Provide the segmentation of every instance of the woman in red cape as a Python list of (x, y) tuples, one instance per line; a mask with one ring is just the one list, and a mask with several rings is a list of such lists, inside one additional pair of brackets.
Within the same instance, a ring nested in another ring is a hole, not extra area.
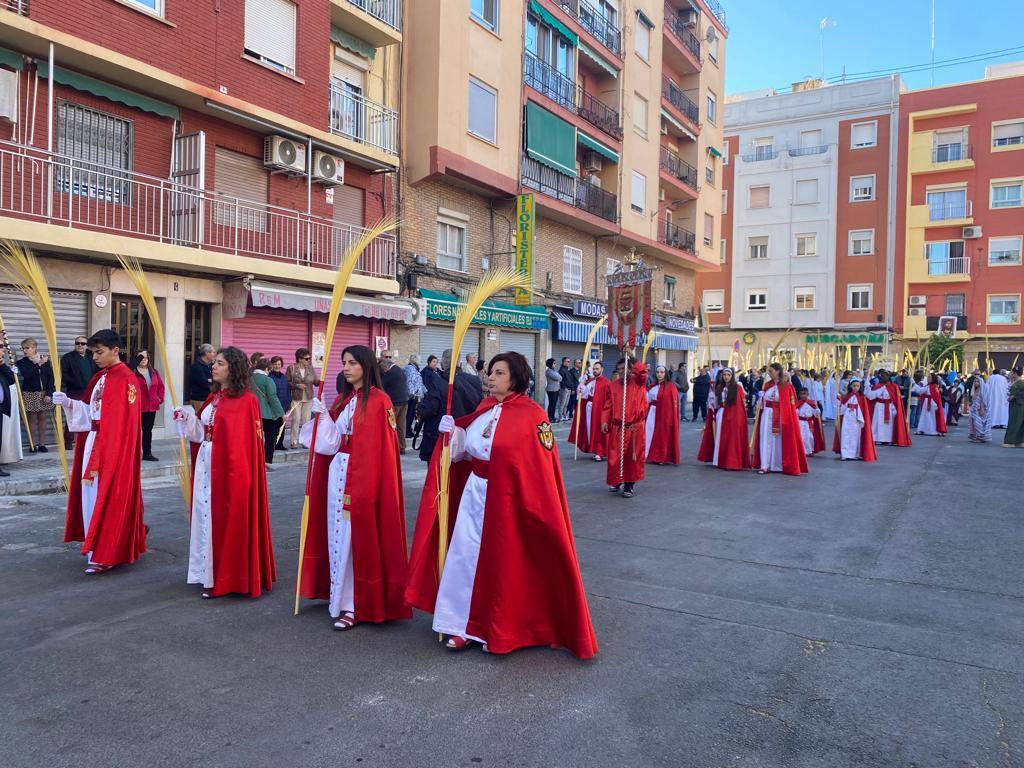
[(588, 389), (590, 393), (589, 414), (587, 423), (589, 427), (589, 450), (594, 456), (594, 461), (600, 461), (608, 456), (608, 434), (601, 429), (601, 416), (605, 403), (610, 396), (610, 380), (603, 375), (603, 365), (600, 361), (593, 364), (594, 377), (588, 385)]
[(264, 590), (270, 590), (276, 577), (269, 510), (261, 414), (258, 399), (250, 390), (251, 374), (245, 353), (233, 346), (218, 351), (213, 363), (211, 393), (196, 415), (190, 407), (175, 409), (174, 418), (179, 426), (179, 433), (191, 440), (193, 452), (193, 487), (187, 584), (201, 584), (204, 599), (237, 593), (257, 598)]
[(511, 351), (492, 358), (488, 367), (490, 394), (473, 413), (456, 421), (446, 415), (441, 426), (452, 434), (452, 461), (449, 486), (449, 546), (442, 575), (438, 575), (438, 491), (441, 444), (436, 447), (427, 474), (414, 536), (406, 598), (410, 605), (434, 615), (433, 630), (450, 636), (447, 647), (459, 651), (473, 641), (482, 642), (488, 652), (501, 654), (530, 646), (566, 647), (579, 658), (590, 658), (598, 651), (580, 574), (554, 435), (542, 408), (526, 396), (531, 373), (525, 357)]
[(937, 374), (931, 373), (928, 379), (928, 384), (915, 385), (911, 393), (918, 397), (919, 409), (919, 414), (917, 434), (931, 436), (944, 436), (947, 431), (942, 394), (939, 386)]
[[(309, 510), (300, 589), (301, 597), (326, 600), (334, 629), (344, 631), (361, 622), (377, 623), (412, 617), (403, 597), (408, 572), (403, 492), (396, 419), (392, 402), (381, 388), (379, 367), (370, 348), (357, 344), (342, 351), (344, 385), (330, 411), (317, 398), (312, 407), (318, 422), (314, 462), (309, 488)], [(303, 427), (301, 438), (305, 446), (312, 442), (313, 420)]]
[(763, 389), (757, 417), (755, 421), (752, 463), (759, 473), (778, 472), (793, 475), (808, 473), (807, 460), (802, 445), (796, 408), (796, 397), (793, 385), (784, 379), (782, 365), (773, 362), (769, 368), (770, 378)]
[(53, 402), (64, 407), (70, 432), (88, 434), (87, 439), (76, 439), (66, 514), (64, 542), (83, 541), (81, 552), (89, 558), (85, 572), (90, 575), (102, 573), (115, 566), (135, 562), (146, 550), (146, 530), (141, 485), (141, 399), (135, 373), (119, 360), (120, 338), (113, 330), (101, 330), (88, 340), (94, 362), (101, 368), (91, 379), (80, 401), (72, 399), (62, 392), (54, 393)]
[[(856, 378), (851, 380), (847, 393), (841, 398), (837, 411), (837, 416), (833, 442), (833, 452), (840, 455), (842, 459), (858, 459), (868, 462), (877, 461), (871, 422), (870, 410), (872, 406), (868, 398), (861, 390), (862, 383), (860, 379)], [(859, 435), (854, 427), (855, 423), (859, 429)], [(856, 415), (859, 409), (860, 416)]]
[(750, 455), (747, 430), (746, 397), (742, 386), (736, 381), (733, 369), (726, 368), (720, 371), (720, 377), (710, 398), (709, 417), (704, 425), (698, 459), (704, 462), (709, 462), (721, 469), (738, 470), (750, 468)]
[(659, 365), (656, 369), (656, 383), (648, 390), (647, 398), (650, 405), (647, 418), (647, 434), (646, 461), (657, 464), (679, 464), (680, 458), (679, 427), (680, 423), (679, 404), (679, 393), (675, 386), (667, 377), (667, 367)]

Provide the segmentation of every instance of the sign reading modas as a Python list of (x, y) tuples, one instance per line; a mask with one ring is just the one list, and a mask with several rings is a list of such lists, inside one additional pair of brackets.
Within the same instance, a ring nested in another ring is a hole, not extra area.
[[(529, 278), (528, 282), (531, 287), (533, 282), (534, 247), (535, 239), (535, 217), (534, 198), (533, 194), (524, 194), (516, 197), (515, 209), (516, 223), (516, 241), (515, 264), (517, 270)], [(521, 306), (529, 305), (531, 300), (531, 290), (523, 288), (516, 288), (514, 292), (514, 304)]]

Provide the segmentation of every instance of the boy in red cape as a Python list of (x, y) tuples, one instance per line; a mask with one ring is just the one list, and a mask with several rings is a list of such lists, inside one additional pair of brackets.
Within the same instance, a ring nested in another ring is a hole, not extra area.
[[(646, 386), (647, 366), (642, 363), (629, 363), (629, 386), (625, 387), (626, 358), (616, 365), (616, 379), (611, 383), (609, 397), (604, 401), (601, 418), (601, 430), (608, 435), (608, 466), (606, 480), (611, 494), (621, 491), (623, 499), (634, 497), (634, 484), (644, 478), (646, 436), (645, 423), (648, 406)], [(625, 415), (625, 436), (623, 445), (623, 405), (624, 395), (626, 400)], [(620, 452), (624, 447), (624, 454), (620, 472)]]
[(118, 565), (135, 562), (146, 550), (146, 533), (141, 486), (141, 400), (135, 373), (120, 361), (120, 337), (113, 330), (100, 330), (87, 341), (99, 370), (91, 379), (81, 400), (72, 399), (62, 392), (53, 393), (53, 402), (65, 409), (69, 431), (88, 434), (87, 439), (76, 439), (66, 515), (64, 542), (83, 541), (81, 552), (89, 558), (85, 573), (91, 575), (103, 573)]
[(668, 377), (666, 367), (659, 365), (656, 370), (657, 380), (648, 392), (647, 396), (650, 407), (647, 419), (647, 429), (651, 430), (647, 437), (646, 461), (657, 464), (679, 464), (680, 458), (679, 427), (680, 423), (679, 404), (679, 391)]
[(860, 379), (855, 378), (850, 381), (848, 390), (837, 408), (837, 417), (832, 450), (844, 460), (859, 459), (869, 463), (877, 460), (872, 431), (869, 400), (860, 390), (862, 383)]
[(796, 408), (796, 396), (793, 384), (783, 379), (783, 370), (781, 364), (773, 362), (769, 369), (770, 378), (763, 389), (758, 416), (755, 421), (752, 463), (760, 474), (779, 471), (791, 475), (800, 475), (808, 472), (807, 460), (802, 445)]
[(871, 421), (874, 442), (881, 444), (909, 447), (912, 443), (905, 414), (903, 399), (898, 386), (890, 380), (888, 372), (880, 370), (878, 383), (867, 387), (864, 394), (874, 403), (871, 412)]
[(809, 456), (826, 451), (826, 445), (821, 420), (821, 415), (817, 403), (808, 398), (808, 390), (801, 387), (798, 391), (797, 413), (800, 423), (800, 428), (802, 441), (806, 455)]
[(432, 455), (421, 499), (411, 555), (406, 600), (413, 607), (434, 614), (434, 630), (451, 636), (447, 648), (460, 651), (474, 641), (484, 643), (488, 652), (501, 654), (530, 646), (566, 647), (580, 659), (595, 656), (597, 646), (579, 570), (556, 444), (544, 410), (525, 395), (531, 376), (524, 356), (509, 351), (491, 359), (488, 369), (490, 393), (474, 413), (456, 420), (444, 416), (441, 427), (452, 435), (452, 463), (449, 478), (449, 546), (443, 576), (438, 574), (438, 508), (441, 441)]
[(608, 378), (603, 375), (603, 364), (599, 361), (593, 364), (594, 377), (588, 386), (590, 393), (590, 417), (587, 423), (589, 427), (589, 450), (594, 456), (594, 461), (600, 461), (608, 456), (608, 434), (602, 430), (602, 415), (606, 402), (610, 396), (611, 384)]
[(709, 416), (704, 425), (698, 456), (699, 461), (712, 463), (720, 469), (731, 470), (750, 469), (750, 453), (747, 430), (746, 393), (736, 379), (733, 369), (725, 368), (720, 371), (720, 377), (709, 400)]

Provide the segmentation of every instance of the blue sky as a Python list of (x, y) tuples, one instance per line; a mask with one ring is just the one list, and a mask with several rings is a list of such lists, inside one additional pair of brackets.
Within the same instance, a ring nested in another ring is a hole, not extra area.
[[(931, 0), (900, 0), (852, 2), (795, 0), (722, 0), (730, 29), (727, 52), (726, 93), (733, 93), (770, 88), (781, 88), (809, 76), (820, 76), (819, 23), (825, 17), (835, 24), (824, 31), (824, 58), (826, 79), (845, 72), (858, 73), (881, 69), (894, 69), (931, 62)], [(1024, 60), (1024, 3), (1020, 0), (990, 0), (976, 4), (947, 0), (936, 0), (935, 63), (991, 51), (1017, 48), (1016, 52), (985, 60), (935, 68), (934, 83), (938, 85), (982, 78), (986, 64)], [(931, 86), (930, 70), (901, 74), (909, 89)]]

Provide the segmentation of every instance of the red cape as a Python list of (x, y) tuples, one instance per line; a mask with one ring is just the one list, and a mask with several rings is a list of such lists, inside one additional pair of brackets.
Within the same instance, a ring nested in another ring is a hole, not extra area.
[(597, 456), (608, 457), (608, 434), (604, 433), (601, 428), (603, 411), (605, 403), (610, 396), (610, 380), (602, 375), (594, 380), (595, 386), (591, 409), (591, 420), (589, 440), (589, 451)]
[[(558, 455), (544, 409), (524, 396), (506, 398), (494, 436), (488, 470), (484, 523), (466, 633), (486, 640), (489, 652), (502, 654), (530, 646), (566, 647), (579, 658), (591, 658), (598, 650), (581, 579)], [(410, 561), (406, 600), (411, 606), (433, 613), (438, 587), (438, 528), (437, 507), (441, 444), (439, 440), (430, 463), (421, 499)], [(453, 462), (450, 474), (449, 541), (471, 465), (469, 461)], [(455, 422), (463, 429), (498, 403), (488, 396), (475, 412)]]
[[(826, 444), (822, 426), (820, 410), (815, 402), (810, 400), (802, 401), (798, 400), (797, 409), (806, 403), (814, 407), (816, 414), (808, 422), (813, 438), (813, 454), (824, 452), (826, 449)], [(798, 415), (798, 418), (803, 420), (803, 418)]]
[[(348, 509), (351, 515), (355, 614), (358, 621), (375, 623), (412, 617), (403, 595), (408, 573), (404, 504), (394, 408), (388, 396), (381, 390), (371, 387), (365, 408), (357, 402), (349, 445), (350, 452), (345, 493), (349, 498)], [(330, 564), (328, 552), (327, 503), (329, 465), (334, 457), (315, 454), (309, 487), (310, 499), (300, 595), (306, 598), (328, 600), (330, 595)], [(339, 397), (331, 407), (331, 417), (337, 419), (351, 396), (343, 400)]]
[[(908, 447), (912, 445), (902, 397), (898, 387), (895, 383), (890, 382), (880, 386), (888, 391), (889, 401), (873, 400), (871, 408), (872, 415), (874, 415), (875, 406), (879, 404), (891, 403), (892, 407), (889, 411), (889, 419), (892, 423), (892, 445), (902, 447)], [(876, 390), (880, 387), (876, 386)]]
[[(223, 394), (219, 399), (213, 426), (211, 460), (211, 541), (214, 569), (214, 583), (210, 595), (242, 594), (257, 598), (263, 590), (271, 590), (276, 574), (269, 509), (262, 424), (258, 399), (250, 390), (239, 395)], [(192, 442), (193, 478), (195, 461), (200, 445)], [(200, 409), (200, 415), (218, 395), (211, 394)]]
[[(82, 555), (93, 551), (92, 562), (108, 565), (117, 565), (135, 562), (146, 550), (143, 500), (141, 489), (141, 414), (142, 400), (135, 373), (122, 363), (115, 364), (94, 374), (81, 399), (88, 407), (94, 388), (105, 374), (101, 411), (101, 428), (95, 439), (88, 467), (83, 467), (86, 432), (76, 439), (66, 515), (64, 542), (82, 541)], [(81, 508), (82, 478), (98, 476), (96, 503), (88, 532), (84, 532)]]
[[(795, 390), (791, 383), (784, 382), (777, 385), (779, 402), (779, 429), (782, 439), (782, 466), (784, 474), (799, 475), (809, 472), (799, 428), (799, 420), (796, 413), (796, 399)], [(760, 468), (760, 418), (770, 418), (770, 414), (766, 414), (767, 408), (762, 408), (755, 420), (752, 465), (756, 468)]]
[(944, 412), (944, 407), (941, 393), (937, 385), (929, 385), (929, 393), (925, 395), (919, 395), (919, 407), (922, 412), (926, 408), (926, 404), (929, 400), (933, 403), (932, 407), (936, 412), (936, 431), (940, 434), (947, 434), (947, 427)]
[(586, 409), (587, 405), (590, 401), (588, 398), (580, 397), (577, 402), (573, 420), (569, 431), (568, 442), (576, 446), (580, 452), (590, 452), (590, 445), (589, 433), (586, 426)]
[(624, 444), (625, 454), (622, 473), (620, 473), (620, 449), (622, 445), (623, 386), (622, 380), (611, 381), (609, 397), (604, 400), (601, 417), (602, 424), (608, 424), (608, 464), (606, 480), (609, 486), (643, 480), (646, 437), (645, 421), (648, 405), (646, 394), (646, 381), (647, 369), (645, 364), (634, 364), (631, 374), (627, 394), (625, 423), (627, 428)]
[[(874, 404), (861, 392), (857, 401), (865, 420), (861, 430), (861, 460), (868, 462), (876, 461), (877, 457), (875, 449), (871, 424), (871, 416), (870, 412)], [(840, 454), (840, 435), (842, 427), (842, 415), (849, 399), (853, 393), (848, 391), (846, 395), (842, 398), (837, 409), (837, 416), (833, 442), (833, 453)]]
[[(718, 469), (750, 469), (750, 447), (747, 431), (747, 395), (737, 381), (736, 388), (736, 402), (720, 406), (726, 410), (722, 415), (722, 434), (718, 436)], [(700, 451), (696, 456), (701, 461), (713, 462), (715, 458), (715, 416), (719, 408), (708, 413), (700, 443)]]
[(653, 386), (659, 389), (653, 404), (655, 408), (653, 433), (650, 449), (646, 458), (648, 462), (670, 463), (678, 465), (680, 461), (680, 450), (679, 433), (680, 429), (679, 394), (674, 384), (668, 381)]

